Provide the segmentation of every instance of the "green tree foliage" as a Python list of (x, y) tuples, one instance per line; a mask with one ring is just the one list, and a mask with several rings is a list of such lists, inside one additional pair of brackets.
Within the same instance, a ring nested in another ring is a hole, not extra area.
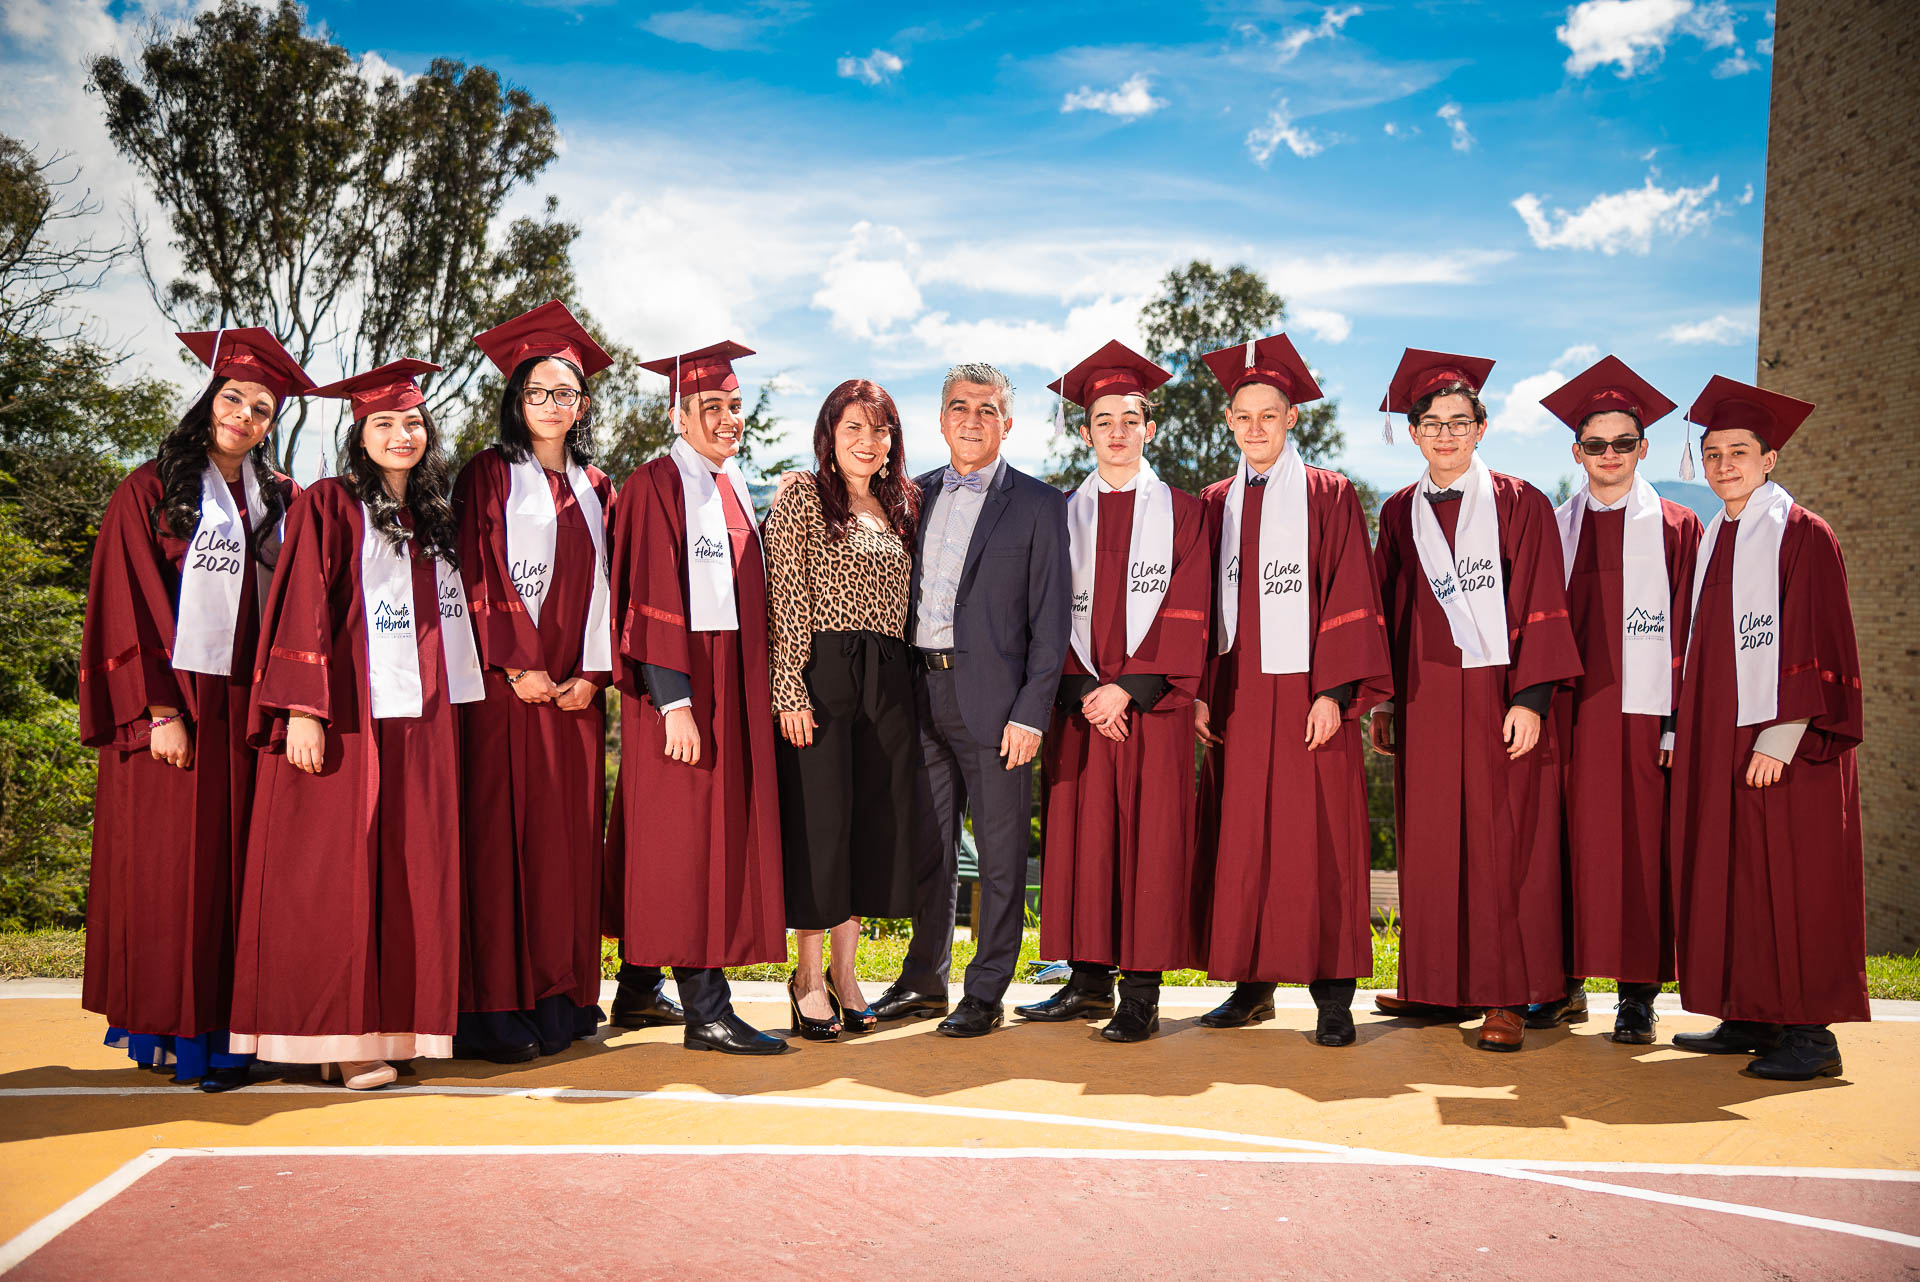
[[(1200, 358), (1207, 352), (1276, 332), (1285, 326), (1285, 304), (1258, 273), (1238, 264), (1222, 270), (1197, 259), (1165, 276), (1161, 292), (1140, 313), (1146, 355), (1174, 375), (1153, 397), (1157, 434), (1146, 448), (1146, 459), (1163, 480), (1192, 494), (1231, 473), (1239, 455), (1224, 417), (1230, 399)], [(1323, 465), (1345, 444), (1336, 422), (1337, 402), (1324, 400), (1302, 407), (1293, 440), (1306, 461)], [(1069, 407), (1070, 436), (1065, 454), (1053, 464), (1048, 480), (1063, 487), (1078, 484), (1093, 467), (1092, 452), (1077, 434), (1085, 415)]]
[(83, 917), (95, 767), (94, 754), (80, 744), (73, 695), (87, 575), (100, 515), (130, 460), (148, 454), (169, 424), (170, 387), (157, 381), (111, 382), (119, 356), (89, 337), (71, 303), (123, 249), (61, 239), (63, 226), (90, 206), (66, 191), (73, 180), (11, 138), (0, 137), (0, 565), (0, 733), (0, 929), (79, 925)]
[[(488, 69), (437, 59), (421, 77), (370, 82), (349, 51), (308, 26), (293, 0), (269, 7), (226, 0), (182, 26), (157, 33), (130, 66), (109, 55), (93, 60), (89, 76), (116, 147), (136, 164), (164, 212), (183, 270), (176, 280), (157, 281), (144, 230), (136, 243), (157, 303), (181, 328), (258, 324), (273, 330), (303, 364), (323, 349), (344, 349), (353, 369), (414, 355), (448, 367), (424, 383), (432, 410), (442, 415), (465, 399), (483, 361), (468, 337), (504, 316), (551, 297), (550, 280), (572, 274), (564, 258), (576, 232), (557, 220), (551, 200), (543, 219), (515, 219), (494, 242), (496, 221), (509, 195), (552, 162), (559, 138), (550, 111)], [(275, 431), (282, 466), (290, 461), (313, 407), (296, 399)]]

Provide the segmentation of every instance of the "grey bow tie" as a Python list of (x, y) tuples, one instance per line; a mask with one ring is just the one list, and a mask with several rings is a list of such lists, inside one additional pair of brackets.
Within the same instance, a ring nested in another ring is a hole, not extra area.
[(986, 478), (981, 470), (963, 476), (950, 465), (945, 470), (943, 476), (943, 492), (950, 492), (957, 488), (964, 487), (976, 493), (984, 491)]

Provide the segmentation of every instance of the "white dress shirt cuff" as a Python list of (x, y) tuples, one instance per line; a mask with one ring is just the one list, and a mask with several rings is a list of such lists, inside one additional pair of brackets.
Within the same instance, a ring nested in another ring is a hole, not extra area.
[(1809, 723), (1808, 718), (1770, 725), (1759, 732), (1754, 742), (1753, 751), (1786, 763), (1791, 761), (1799, 743)]

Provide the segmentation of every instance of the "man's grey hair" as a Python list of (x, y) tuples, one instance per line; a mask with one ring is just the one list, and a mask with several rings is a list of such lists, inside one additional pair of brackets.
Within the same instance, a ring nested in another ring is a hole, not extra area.
[(956, 364), (948, 370), (943, 383), (940, 402), (943, 411), (955, 383), (970, 383), (990, 386), (996, 390), (996, 399), (1003, 418), (1011, 416), (1012, 385), (1006, 374), (990, 364), (979, 362)]

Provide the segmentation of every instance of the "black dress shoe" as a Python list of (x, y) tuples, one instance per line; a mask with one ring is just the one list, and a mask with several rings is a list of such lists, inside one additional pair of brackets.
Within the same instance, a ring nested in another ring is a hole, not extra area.
[(1779, 1081), (1807, 1081), (1819, 1077), (1838, 1077), (1844, 1070), (1834, 1034), (1827, 1028), (1787, 1027), (1779, 1046), (1750, 1062), (1745, 1071), (1757, 1077)]
[(953, 1037), (976, 1037), (985, 1035), (1001, 1025), (1004, 1017), (1003, 1006), (999, 1002), (989, 1003), (971, 996), (964, 996), (955, 1011), (938, 1025), (936, 1032)]
[(789, 1049), (788, 1044), (781, 1039), (756, 1030), (735, 1013), (730, 1012), (719, 1020), (699, 1025), (687, 1024), (682, 1041), (687, 1049), (742, 1055), (777, 1055)]
[(495, 1064), (508, 1065), (529, 1062), (541, 1055), (541, 1047), (537, 1042), (506, 1046), (478, 1046), (456, 1040), (452, 1047), (452, 1058), (462, 1060), (484, 1060)]
[(951, 1007), (946, 993), (923, 993), (914, 991), (897, 982), (888, 988), (870, 1009), (881, 1023), (901, 1019), (919, 1019), (946, 1015)]
[(1329, 1005), (1319, 1008), (1314, 1041), (1319, 1045), (1331, 1047), (1342, 1047), (1354, 1044), (1357, 1034), (1350, 1008)]
[(636, 989), (621, 984), (611, 1005), (609, 1023), (622, 1029), (635, 1030), (651, 1026), (668, 1025), (683, 1025), (687, 1022), (684, 1010), (678, 1002), (665, 995), (663, 986), (647, 989)]
[(251, 1083), (251, 1066), (211, 1067), (199, 1081), (199, 1090), (208, 1093), (222, 1093), (246, 1087)]
[(1583, 985), (1570, 986), (1565, 996), (1553, 1001), (1529, 1005), (1525, 1017), (1526, 1026), (1531, 1029), (1549, 1029), (1561, 1024), (1584, 1023), (1588, 1017), (1588, 995)]
[(1673, 1044), (1676, 1049), (1707, 1054), (1766, 1054), (1780, 1045), (1786, 1031), (1781, 1025), (1741, 1020), (1725, 1020), (1708, 1033), (1682, 1033), (1674, 1036)]
[(1206, 1028), (1235, 1028), (1272, 1019), (1275, 1013), (1272, 985), (1240, 983), (1220, 1005), (1198, 1018), (1197, 1023)]
[(1158, 1005), (1136, 998), (1123, 998), (1110, 1022), (1101, 1030), (1101, 1036), (1106, 1040), (1123, 1043), (1134, 1043), (1146, 1040), (1159, 1030)]
[(1062, 1022), (1075, 1019), (1088, 1019), (1110, 1016), (1114, 1011), (1113, 992), (1081, 988), (1070, 982), (1054, 994), (1037, 1003), (1016, 1007), (1016, 1013), (1028, 1020), (1046, 1022)]
[(1617, 1002), (1615, 1026), (1610, 1038), (1617, 1044), (1650, 1045), (1655, 1041), (1654, 1024), (1658, 1018), (1649, 1004), (1638, 999), (1624, 998)]
[(1483, 1014), (1483, 1010), (1479, 1008), (1439, 1005), (1399, 998), (1393, 994), (1383, 992), (1375, 994), (1374, 1003), (1377, 1012), (1391, 1017), (1449, 1023), (1467, 1022)]

